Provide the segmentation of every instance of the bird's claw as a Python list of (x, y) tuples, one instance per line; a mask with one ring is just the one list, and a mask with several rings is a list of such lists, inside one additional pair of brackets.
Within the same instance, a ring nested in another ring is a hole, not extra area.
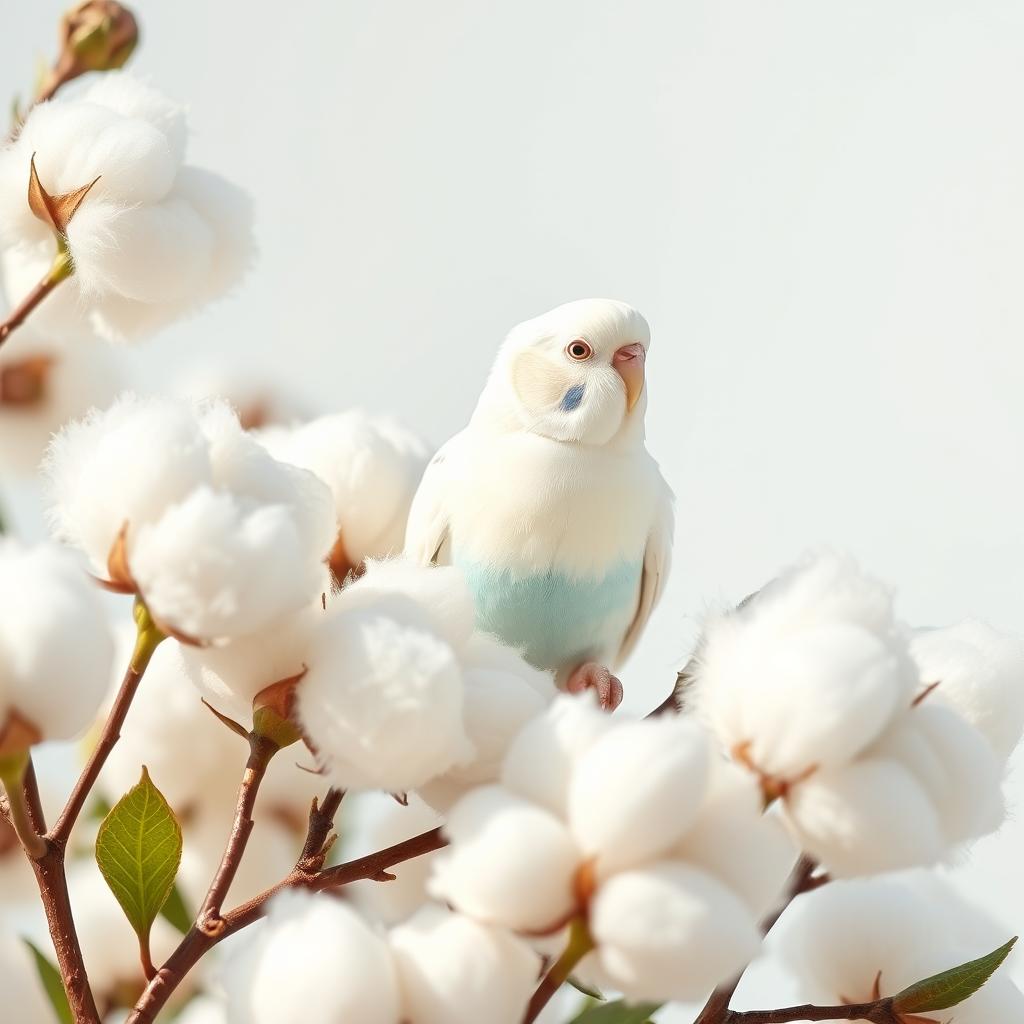
[(567, 681), (566, 688), (569, 693), (580, 693), (590, 689), (596, 693), (600, 707), (609, 712), (614, 711), (623, 700), (623, 688), (620, 680), (605, 667), (592, 661), (581, 665), (572, 672)]

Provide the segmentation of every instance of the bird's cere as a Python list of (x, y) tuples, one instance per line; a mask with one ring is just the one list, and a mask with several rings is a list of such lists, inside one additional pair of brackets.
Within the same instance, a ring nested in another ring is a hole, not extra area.
[(485, 922), (537, 936), (556, 934), (571, 920), (585, 921), (596, 949), (583, 963), (587, 975), (638, 1000), (694, 999), (752, 958), (759, 945), (758, 916), (777, 899), (795, 852), (779, 820), (763, 817), (756, 780), (715, 762), (705, 738), (694, 723), (681, 720), (601, 721), (588, 696), (559, 698), (543, 717), (528, 724), (507, 753), (501, 783), (472, 790), (452, 808), (446, 827), (451, 847), (436, 856), (432, 892), (457, 910)]
[[(942, 861), (967, 841), (996, 830), (1006, 814), (1001, 791), (1001, 762), (1020, 737), (1020, 698), (1013, 690), (1021, 664), (1020, 646), (981, 627), (970, 627), (974, 643), (950, 642), (947, 631), (920, 635), (912, 646), (910, 633), (895, 620), (888, 592), (844, 557), (828, 554), (809, 559), (780, 576), (736, 610), (710, 621), (698, 657), (693, 695), (695, 707), (727, 754), (759, 780), (766, 801), (780, 800), (787, 821), (801, 847), (839, 876), (872, 874)], [(949, 695), (943, 695), (946, 675), (952, 680)]]
[[(914, 871), (877, 879), (837, 882), (805, 897), (785, 917), (771, 943), (787, 969), (797, 977), (804, 998), (827, 1005), (865, 1002), (899, 993), (905, 987), (979, 957), (1002, 945), (1006, 937), (1003, 929), (976, 908), (966, 904), (951, 885), (934, 876)], [(973, 996), (941, 1014), (925, 1014), (925, 1019), (954, 1020), (959, 1024), (993, 1024), (1024, 1019), (1024, 996), (1011, 979), (1000, 972)]]
[(409, 507), (430, 453), (424, 441), (391, 417), (367, 415), (357, 409), (325, 416), (305, 424), (266, 430), (260, 438), (274, 457), (314, 472), (330, 488), (334, 501), (338, 530), (331, 556), (331, 568), (339, 584), (352, 572), (360, 572), (366, 559), (379, 559), (401, 553)]
[(112, 72), (98, 79), (73, 99), (58, 98), (33, 108), (14, 141), (0, 155), (0, 238), (4, 242), (3, 275), (9, 301), (19, 303), (50, 270), (60, 253), (66, 253), (68, 278), (31, 315), (36, 327), (54, 337), (77, 338), (92, 332), (110, 341), (128, 341), (144, 336), (221, 296), (241, 279), (252, 258), (251, 215), (249, 199), (235, 186), (211, 172), (184, 164), (187, 132), (184, 109), (125, 72)]
[(64, 428), (52, 443), (46, 460), (52, 500), (51, 521), (57, 536), (85, 550), (95, 575), (116, 588), (141, 594), (162, 629), (198, 643), (252, 634), (320, 599), (324, 562), (334, 537), (334, 516), (328, 489), (309, 472), (276, 461), (240, 427), (236, 415), (222, 402), (199, 407), (168, 399), (142, 400), (127, 394), (105, 411), (96, 411)]
[(77, 557), (53, 545), (25, 546), (16, 540), (0, 540), (0, 757), (15, 754), (42, 740), (73, 739), (90, 725), (105, 695), (111, 670), (113, 641), (99, 596), (90, 584)]

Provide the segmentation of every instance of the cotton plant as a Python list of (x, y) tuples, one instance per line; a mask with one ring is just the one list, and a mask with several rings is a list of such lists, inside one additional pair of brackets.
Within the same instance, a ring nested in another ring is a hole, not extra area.
[[(926, 653), (927, 633), (912, 644), (910, 631), (895, 619), (890, 592), (846, 557), (828, 553), (812, 557), (782, 574), (737, 610), (717, 617), (708, 624), (694, 670), (692, 704), (731, 758), (759, 778), (766, 800), (779, 800), (800, 846), (825, 864), (833, 875), (869, 874), (937, 863), (954, 855), (965, 843), (996, 830), (1006, 814), (1001, 788), (1004, 754), (1020, 738), (1019, 698), (1009, 694), (1019, 683), (1023, 659), (1019, 645), (1005, 652), (1005, 665), (991, 671), (977, 650), (969, 674), (979, 687), (973, 706), (953, 677), (930, 676), (931, 664), (914, 661)], [(1005, 748), (1000, 758), (977, 725), (995, 702), (1009, 705), (999, 740)], [(938, 654), (943, 630), (931, 642)], [(995, 639), (987, 634), (981, 643), (992, 647)]]

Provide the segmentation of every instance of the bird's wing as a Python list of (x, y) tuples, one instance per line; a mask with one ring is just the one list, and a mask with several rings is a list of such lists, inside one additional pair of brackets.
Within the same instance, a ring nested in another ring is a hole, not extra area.
[(411, 506), (407, 524), (404, 550), (406, 555), (421, 564), (444, 563), (445, 559), (443, 550), (448, 539), (450, 519), (448, 501), (450, 490), (449, 484), (453, 470), (453, 461), (463, 445), (462, 434), (455, 436), (439, 449), (425, 470)]
[(616, 664), (621, 664), (630, 656), (645, 628), (652, 612), (662, 593), (670, 565), (673, 524), (671, 499), (667, 494), (662, 510), (648, 538), (643, 561), (640, 589), (636, 612), (619, 649)]

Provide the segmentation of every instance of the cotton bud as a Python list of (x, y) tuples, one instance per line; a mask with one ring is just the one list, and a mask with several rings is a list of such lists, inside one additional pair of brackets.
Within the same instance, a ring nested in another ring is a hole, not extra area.
[(503, 761), (510, 745), (527, 722), (541, 715), (556, 693), (552, 676), (533, 668), (517, 653), (482, 635), (472, 637), (464, 651), (462, 659), (464, 687), (463, 721), (466, 733), (474, 751), (473, 758), (420, 787), (420, 795), (437, 811), (446, 812), (458, 798), (474, 786), (498, 781)]
[(14, 754), (43, 739), (70, 739), (82, 733), (91, 723), (106, 693), (113, 655), (113, 642), (101, 603), (75, 556), (52, 545), (27, 547), (12, 539), (0, 541), (0, 755)]
[(391, 930), (390, 941), (395, 958), (403, 1005), (403, 1018), (416, 1024), (516, 1024), (520, 1021), (541, 971), (540, 957), (521, 940), (500, 929), (486, 926), (436, 906), (422, 908), (408, 923)]
[[(896, 994), (909, 985), (988, 953), (1003, 943), (1007, 936), (980, 912), (964, 903), (951, 887), (934, 879), (912, 874), (868, 881), (835, 882), (801, 899), (782, 921), (773, 941), (787, 967), (799, 978), (802, 997), (825, 1004), (866, 1002)], [(943, 1021), (951, 1016), (959, 1024), (993, 1024), (1024, 1019), (1024, 996), (1001, 970), (971, 998), (944, 1012)]]
[(265, 432), (263, 440), (274, 457), (312, 471), (332, 490), (339, 532), (331, 555), (331, 568), (340, 584), (352, 570), (359, 570), (366, 559), (391, 556), (401, 552), (409, 508), (430, 454), (424, 442), (395, 420), (355, 410), (323, 417), (296, 427)]
[(3, 994), (4, 1005), (7, 1013), (13, 1014), (17, 1024), (52, 1024), (53, 1012), (44, 990), (30, 952), (23, 942), (13, 934), (0, 931), (0, 990)]
[(108, 71), (122, 68), (133, 52), (138, 42), (139, 32), (137, 22), (129, 10), (113, 0), (85, 0), (68, 11), (62, 17), (60, 29), (61, 52), (53, 68), (41, 89), (41, 95), (47, 98), (61, 85), (89, 71)]
[(725, 749), (764, 778), (767, 794), (776, 795), (812, 772), (848, 762), (881, 735), (896, 712), (911, 704), (917, 675), (909, 655), (904, 631), (894, 622), (889, 593), (845, 558), (825, 554), (790, 569), (737, 610), (713, 620), (708, 626), (697, 670), (695, 693), (697, 708)]
[[(369, 792), (346, 797), (343, 809), (345, 816), (341, 831), (343, 839), (343, 859), (348, 860), (358, 858), (392, 846), (437, 827), (441, 822), (436, 813), (414, 794), (410, 794), (405, 807), (386, 794)], [(389, 926), (405, 920), (428, 901), (427, 884), (436, 854), (431, 853), (403, 862), (387, 870), (396, 877), (384, 884), (370, 880), (353, 882), (346, 887), (346, 896), (367, 916)]]
[(67, 266), (74, 271), (32, 314), (32, 322), (47, 335), (75, 339), (91, 331), (111, 341), (132, 340), (152, 332), (216, 298), (240, 280), (252, 257), (251, 214), (247, 197), (235, 187), (212, 173), (183, 165), (186, 131), (183, 109), (124, 72), (110, 72), (73, 99), (60, 98), (34, 107), (14, 143), (0, 155), (0, 234), (7, 247), (2, 257), (6, 290), (11, 301), (18, 302), (54, 267), (55, 233), (69, 255)]
[(584, 694), (579, 696), (558, 696), (545, 715), (529, 722), (512, 743), (506, 756), (501, 775), (502, 784), (511, 791), (544, 807), (559, 817), (567, 815), (570, 778), (575, 764), (596, 741), (612, 728), (612, 718), (598, 709), (591, 695)]
[(710, 754), (705, 737), (696, 724), (673, 717), (622, 723), (598, 739), (576, 763), (569, 790), (569, 824), (586, 857), (593, 858), (599, 875), (660, 856), (681, 839), (696, 817), (707, 788)]
[(948, 704), (983, 735), (1001, 760), (1005, 761), (1019, 743), (1024, 725), (1024, 640), (1003, 634), (976, 620), (967, 620), (955, 626), (939, 629), (917, 631), (912, 642), (911, 651), (918, 665), (923, 686), (938, 684), (928, 699)]
[(297, 712), (304, 732), (332, 784), (341, 788), (379, 788), (398, 793), (416, 788), (473, 754), (463, 728), (463, 679), (454, 651), (432, 628), (428, 617), (409, 599), (393, 594), (353, 610), (337, 600), (316, 629), (309, 646), (307, 670), (297, 691)]
[(445, 829), (452, 846), (437, 856), (430, 891), (439, 898), (451, 902), (457, 909), (480, 920), (527, 932), (542, 932), (561, 923), (576, 907), (575, 881), (583, 857), (566, 826), (546, 810), (517, 797), (500, 786), (489, 786), (473, 790), (453, 807)]
[(52, 434), (70, 419), (85, 414), (90, 407), (107, 405), (120, 390), (123, 374), (113, 352), (108, 347), (86, 340), (72, 346), (58, 346), (23, 327), (16, 344), (0, 346), (0, 469), (19, 474), (34, 474)]
[(763, 797), (757, 782), (746, 772), (727, 762), (715, 760), (708, 791), (692, 825), (674, 850), (673, 855), (703, 870), (726, 885), (744, 901), (753, 915), (760, 918), (775, 906), (796, 858), (796, 850), (778, 814), (762, 812)]
[(348, 907), (330, 896), (295, 891), (282, 893), (272, 901), (266, 925), (227, 961), (224, 980), (227, 995), (229, 1024), (305, 1024), (310, 1015), (310, 998), (315, 997), (317, 1019), (375, 1024), (396, 1024), (400, 1019), (399, 991), (389, 946)]
[(756, 956), (762, 940), (755, 918), (735, 894), (708, 874), (678, 862), (662, 862), (617, 874), (599, 888), (592, 905), (590, 925), (601, 975), (628, 998), (639, 1000), (696, 1000), (716, 985), (734, 974)]
[(66, 426), (50, 445), (47, 466), (53, 500), (52, 523), (59, 537), (81, 547), (89, 557), (96, 575), (121, 590), (141, 592), (153, 617), (163, 630), (200, 642), (254, 633), (315, 600), (321, 592), (323, 559), (331, 543), (333, 522), (328, 491), (312, 474), (275, 461), (242, 429), (232, 411), (221, 403), (199, 408), (169, 399), (142, 400), (127, 394), (108, 409)]

